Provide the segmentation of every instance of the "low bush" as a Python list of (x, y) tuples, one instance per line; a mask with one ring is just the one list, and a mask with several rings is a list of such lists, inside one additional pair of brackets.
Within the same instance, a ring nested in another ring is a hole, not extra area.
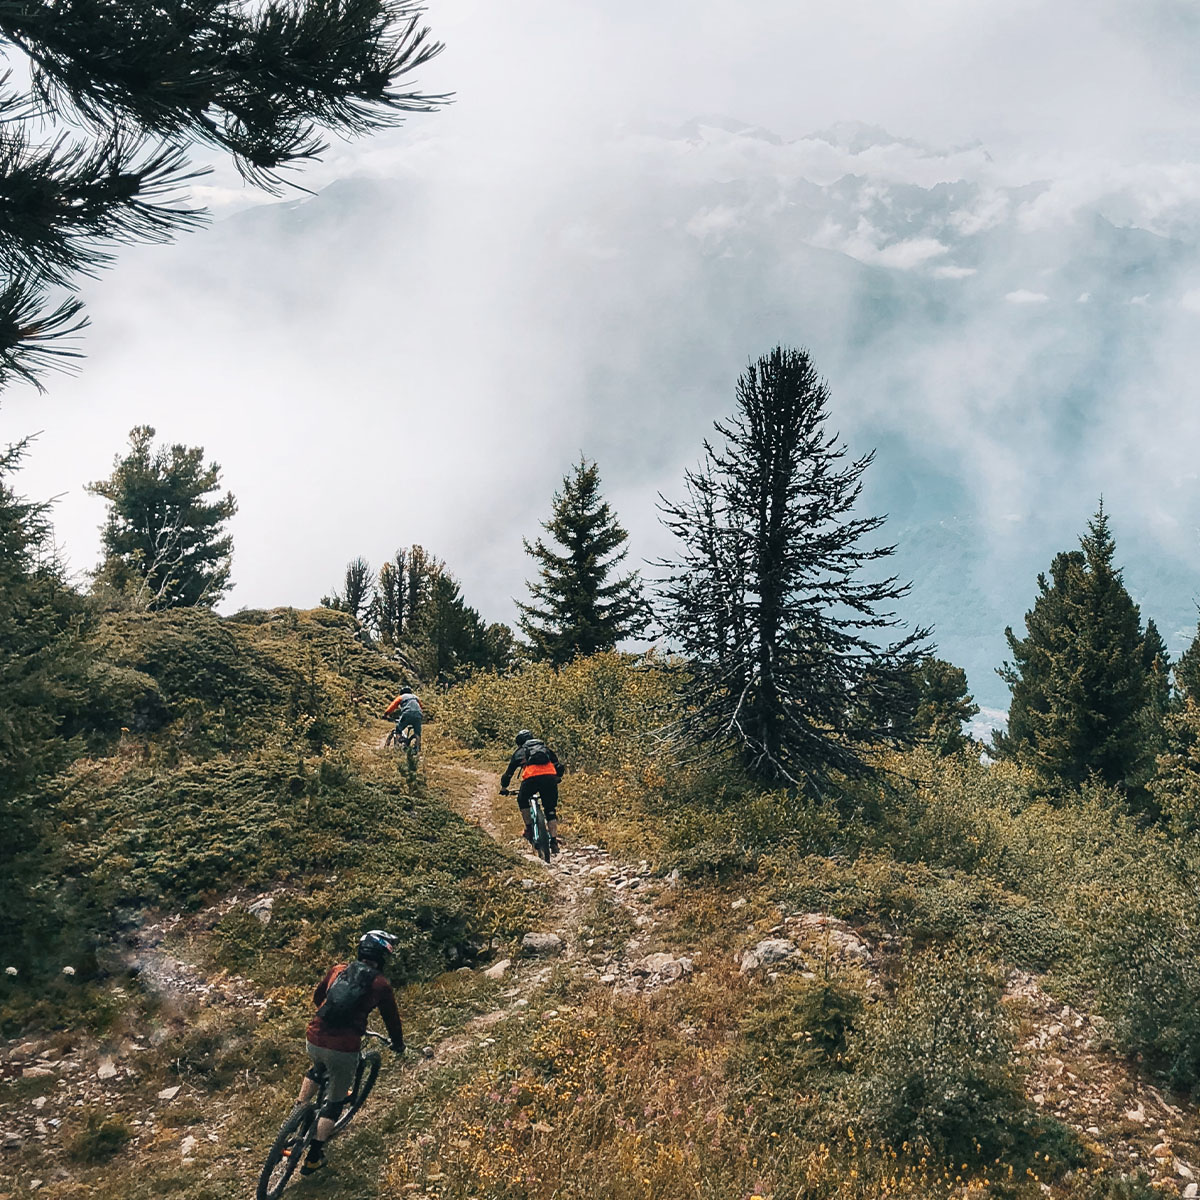
[(1027, 1122), (1028, 1111), (1014, 1048), (1015, 1029), (1002, 1003), (1000, 980), (991, 964), (957, 951), (937, 951), (917, 956), (892, 997), (869, 1008), (851, 1046), (859, 1075), (856, 1087), (862, 1120), (878, 1136), (894, 1145), (917, 1144), (945, 1158), (985, 1163), (1014, 1152), (1015, 1133)]
[(83, 1164), (96, 1164), (106, 1162), (120, 1152), (132, 1138), (132, 1130), (123, 1116), (109, 1113), (99, 1109), (90, 1109), (84, 1115), (83, 1127), (70, 1137), (67, 1146), (68, 1155), (73, 1161)]
[(611, 652), (579, 659), (557, 671), (547, 664), (533, 664), (507, 677), (482, 672), (437, 698), (437, 711), (455, 736), (473, 749), (511, 743), (511, 738), (521, 728), (530, 728), (551, 745), (571, 770), (621, 767), (625, 770), (654, 758), (662, 744), (660, 731), (673, 719), (675, 684), (672, 665), (652, 656), (635, 656)]

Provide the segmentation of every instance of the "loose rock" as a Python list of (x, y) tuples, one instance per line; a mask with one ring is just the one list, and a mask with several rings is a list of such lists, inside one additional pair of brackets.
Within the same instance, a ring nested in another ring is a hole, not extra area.
[(522, 938), (522, 948), (525, 953), (532, 956), (552, 956), (560, 954), (563, 950), (565, 945), (563, 940), (557, 933), (549, 932), (529, 932)]

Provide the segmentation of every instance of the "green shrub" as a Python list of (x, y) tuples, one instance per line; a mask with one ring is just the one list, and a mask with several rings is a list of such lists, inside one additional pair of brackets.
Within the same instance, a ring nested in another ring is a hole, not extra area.
[(124, 1117), (118, 1114), (110, 1114), (98, 1109), (91, 1109), (84, 1114), (84, 1126), (68, 1142), (68, 1154), (73, 1161), (85, 1164), (95, 1164), (105, 1162), (112, 1158), (131, 1140), (132, 1132)]
[(1016, 1138), (1014, 1131), (1026, 1124), (1027, 1110), (1015, 1054), (1013, 1024), (1001, 1001), (1001, 983), (993, 966), (958, 951), (926, 952), (914, 960), (893, 997), (868, 1010), (851, 1046), (860, 1075), (857, 1087), (859, 1109), (867, 1125), (888, 1143), (925, 1145), (943, 1156), (984, 1163), (1012, 1151)]
[(473, 748), (502, 747), (510, 751), (513, 734), (523, 727), (532, 729), (552, 746), (571, 770), (629, 767), (654, 758), (657, 743), (650, 736), (670, 722), (674, 714), (674, 672), (672, 666), (652, 656), (635, 656), (611, 652), (580, 658), (557, 671), (547, 664), (533, 664), (510, 676), (480, 673), (437, 698), (437, 717), (446, 721), (452, 734)]

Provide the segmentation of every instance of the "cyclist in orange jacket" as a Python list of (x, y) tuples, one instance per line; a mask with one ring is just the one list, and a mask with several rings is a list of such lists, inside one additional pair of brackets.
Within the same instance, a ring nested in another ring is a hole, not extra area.
[(419, 747), (423, 720), (423, 711), (418, 699), (409, 686), (405, 685), (399, 694), (384, 711), (384, 717), (396, 717), (395, 736), (396, 744), (405, 745), (405, 730), (411, 730), (409, 744)]
[(558, 854), (557, 822), (558, 783), (565, 771), (553, 750), (527, 730), (522, 730), (516, 736), (516, 750), (500, 780), (502, 794), (507, 794), (508, 783), (517, 771), (521, 771), (521, 782), (517, 798), (517, 803), (525, 826), (523, 836), (532, 843), (532, 827), (530, 815), (530, 797), (535, 793), (540, 796), (550, 835), (550, 852)]

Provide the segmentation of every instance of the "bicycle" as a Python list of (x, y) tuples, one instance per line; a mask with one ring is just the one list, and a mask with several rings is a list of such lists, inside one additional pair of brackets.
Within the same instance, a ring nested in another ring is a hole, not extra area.
[(397, 727), (390, 731), (385, 740), (385, 748), (393, 747), (398, 749), (402, 748), (410, 765), (415, 767), (420, 754), (421, 744), (421, 737), (412, 726), (404, 726), (403, 729)]
[[(319, 1113), (328, 1101), (328, 1075), (324, 1064), (317, 1064), (312, 1070), (318, 1088), (313, 1098), (302, 1104), (297, 1104), (281, 1128), (269, 1152), (258, 1182), (257, 1200), (276, 1200), (306, 1156), (316, 1132)], [(335, 1123), (331, 1137), (338, 1135), (365, 1102), (374, 1086), (381, 1067), (382, 1058), (378, 1051), (361, 1049), (354, 1083), (342, 1112)], [(364, 1044), (369, 1038), (390, 1044), (389, 1038), (369, 1029), (364, 1035)]]
[[(551, 839), (548, 823), (543, 812), (539, 795), (535, 792), (530, 797), (530, 822), (531, 842), (536, 853), (548, 864), (551, 860)], [(513, 795), (512, 791), (508, 789), (501, 789), (500, 795)]]

